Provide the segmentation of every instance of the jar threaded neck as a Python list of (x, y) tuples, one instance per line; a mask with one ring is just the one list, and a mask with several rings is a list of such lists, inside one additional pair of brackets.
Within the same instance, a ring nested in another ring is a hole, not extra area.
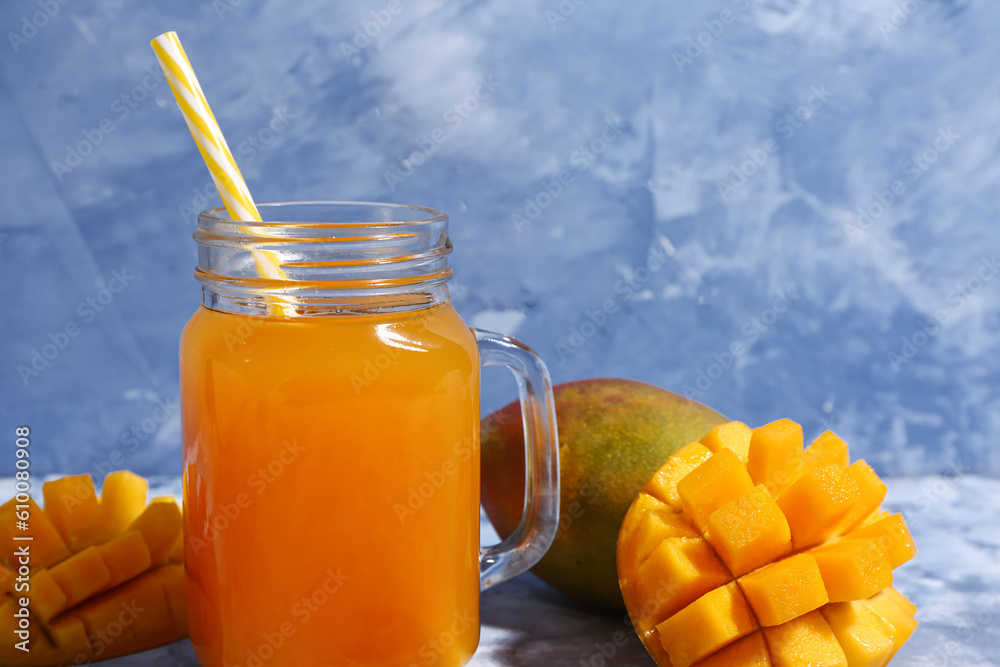
[[(194, 238), (199, 248), (199, 263), (194, 275), (203, 287), (203, 305), (216, 310), (265, 315), (276, 300), (292, 303), (298, 316), (381, 312), (425, 307), (448, 300), (446, 284), (452, 275), (447, 260), (452, 248), (448, 233), (446, 214), (432, 209), (406, 205), (360, 202), (312, 201), (258, 204), (263, 222), (231, 220), (221, 207), (200, 213)], [(263, 252), (280, 270), (277, 277), (262, 277), (257, 260)]]

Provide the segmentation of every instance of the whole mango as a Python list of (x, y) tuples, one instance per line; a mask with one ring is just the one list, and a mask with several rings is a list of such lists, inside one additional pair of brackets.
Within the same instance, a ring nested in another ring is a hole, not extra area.
[[(559, 530), (551, 548), (532, 571), (547, 583), (578, 600), (608, 609), (625, 609), (619, 586), (615, 558), (617, 536), (627, 509), (648, 479), (672, 454), (726, 420), (721, 414), (693, 400), (642, 382), (623, 379), (592, 379), (561, 384), (554, 388), (559, 437), (561, 494)], [(502, 538), (513, 532), (521, 518), (524, 494), (524, 445), (519, 403), (515, 401), (484, 419), (482, 437), (482, 489), (484, 509)]]

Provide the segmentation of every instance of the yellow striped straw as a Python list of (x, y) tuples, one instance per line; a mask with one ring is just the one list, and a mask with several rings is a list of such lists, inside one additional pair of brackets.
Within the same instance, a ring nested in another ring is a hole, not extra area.
[[(203, 158), (227, 210), (232, 219), (244, 221), (249, 220), (261, 222), (261, 218), (251, 195), (205, 97), (194, 71), (175, 32), (170, 31), (156, 37), (151, 44), (190, 131)], [(252, 250), (258, 273), (263, 277), (273, 279), (283, 279), (287, 277), (280, 265), (280, 260), (274, 251)], [(294, 308), (287, 301), (278, 304), (287, 315), (295, 315)], [(241, 231), (248, 231), (246, 227), (241, 227)]]

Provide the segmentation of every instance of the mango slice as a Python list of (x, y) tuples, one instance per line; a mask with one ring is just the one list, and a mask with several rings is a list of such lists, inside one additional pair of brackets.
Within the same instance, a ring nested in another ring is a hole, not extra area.
[(850, 465), (849, 449), (847, 443), (835, 434), (828, 430), (823, 433), (804, 450), (803, 457), (803, 472), (826, 465), (838, 465), (845, 468)]
[(121, 535), (145, 509), (148, 489), (148, 482), (143, 478), (128, 471), (117, 471), (107, 475), (103, 482), (100, 501), (103, 525), (107, 535)]
[(764, 484), (772, 494), (776, 497), (799, 477), (803, 464), (803, 433), (800, 425), (788, 419), (782, 419), (753, 430), (748, 453), (747, 470), (755, 484)]
[(71, 651), (75, 648), (89, 647), (86, 628), (80, 620), (71, 616), (66, 616), (46, 626), (46, 633), (51, 641), (54, 652), (65, 651)]
[(100, 505), (92, 479), (89, 474), (63, 477), (43, 484), (43, 495), (46, 508), (45, 512), (71, 551), (78, 552), (100, 541), (105, 535)]
[(832, 629), (820, 612), (814, 611), (776, 627), (764, 628), (763, 632), (775, 667), (848, 667), (847, 658)]
[(851, 532), (860, 528), (866, 527), (891, 516), (892, 513), (879, 507), (867, 517), (858, 523), (856, 527), (850, 529), (846, 532)]
[(140, 532), (148, 547), (151, 560), (155, 566), (166, 562), (171, 551), (183, 531), (182, 512), (172, 496), (154, 498), (139, 517), (129, 526), (129, 530)]
[(737, 580), (762, 627), (767, 627), (780, 625), (818, 608), (829, 601), (820, 570), (814, 557), (809, 554), (799, 554), (768, 565)]
[(834, 534), (861, 498), (861, 494), (854, 480), (843, 467), (835, 465), (828, 465), (808, 471), (776, 499), (779, 507), (788, 520), (792, 536), (793, 546), (797, 549), (809, 547), (826, 540)]
[(53, 578), (51, 571), (43, 570), (30, 578), (30, 599), (29, 609), (45, 623), (69, 606), (66, 595), (59, 583)]
[(859, 496), (854, 505), (847, 514), (842, 525), (838, 527), (837, 532), (840, 533), (848, 531), (873, 513), (877, 511), (887, 494), (887, 487), (869, 465), (863, 460), (859, 460), (845, 468), (848, 474), (854, 482), (859, 492)]
[(772, 663), (769, 652), (762, 633), (757, 631), (737, 641), (698, 663), (695, 667), (770, 667)]
[(758, 485), (754, 489), (722, 506), (710, 515), (708, 521), (708, 535), (714, 547), (731, 572), (737, 577), (766, 564), (783, 555), (790, 553), (792, 549), (790, 529), (786, 519), (764, 485)]
[(152, 564), (151, 554), (142, 533), (135, 531), (130, 531), (96, 548), (110, 575), (109, 587), (116, 586), (137, 576), (148, 569)]
[(844, 535), (845, 539), (865, 538), (874, 540), (876, 544), (886, 552), (889, 558), (892, 568), (896, 568), (912, 559), (916, 554), (916, 549), (913, 539), (901, 514), (895, 514), (884, 518), (868, 526), (850, 532)]
[(914, 617), (917, 612), (917, 607), (904, 595), (892, 586), (884, 588), (880, 593), (881, 596), (890, 598), (912, 618)]
[[(177, 640), (187, 635), (187, 627), (176, 624), (166, 586), (172, 587), (174, 597), (183, 600), (183, 596), (177, 596), (176, 592), (183, 589), (176, 584), (183, 582), (183, 567), (179, 565), (167, 565), (158, 568), (123, 585), (117, 595), (104, 594), (73, 611), (74, 615), (81, 620), (91, 634), (109, 626), (117, 620), (125, 628), (122, 639), (147, 646), (152, 646)], [(121, 648), (115, 644), (110, 645), (104, 658), (127, 654), (136, 649)]]
[(66, 596), (66, 603), (67, 607), (73, 606), (105, 589), (111, 583), (111, 575), (99, 551), (93, 547), (89, 547), (50, 569), (52, 578)]
[(728, 449), (734, 453), (745, 466), (747, 461), (752, 432), (749, 427), (741, 422), (735, 421), (719, 425), (714, 428), (699, 441), (712, 452), (716, 453), (722, 449)]
[[(698, 443), (690, 443), (662, 466), (635, 500), (622, 522), (617, 554), (620, 586), (634, 627), (659, 667), (771, 665), (778, 667), (883, 667), (918, 626), (913, 604), (892, 587), (893, 569), (916, 555), (913, 540), (901, 515), (890, 515), (880, 509), (887, 487), (865, 461), (850, 462), (847, 444), (832, 432), (823, 433), (803, 452), (801, 427), (787, 419), (752, 430), (737, 422), (716, 427)], [(746, 461), (740, 455), (745, 442)]]
[(638, 574), (641, 581), (658, 582), (660, 590), (653, 597), (654, 605), (648, 610), (643, 624), (656, 625), (711, 590), (729, 582), (732, 578), (711, 548), (702, 538), (666, 538), (639, 567)]
[(0, 596), (14, 595), (17, 573), (1, 565), (0, 565)]
[(809, 553), (815, 558), (822, 576), (829, 598), (831, 602), (844, 602), (868, 598), (892, 584), (893, 578), (892, 566), (888, 556), (873, 540), (863, 539), (846, 540), (812, 549)]
[(757, 629), (757, 624), (746, 600), (734, 582), (707, 593), (656, 627), (663, 647), (667, 650), (674, 667), (687, 667)]
[[(0, 632), (12, 638), (24, 614), (32, 629), (28, 653), (15, 648), (13, 640), (0, 645), (0, 665), (52, 665), (81, 664), (141, 651), (187, 636), (181, 511), (173, 498), (158, 498), (146, 507), (147, 481), (127, 471), (107, 476), (101, 498), (97, 496), (89, 475), (74, 476), (48, 482), (42, 487), (47, 509), (43, 510), (32, 501), (18, 505), (14, 500), (0, 507), (0, 536), (3, 540), (0, 571)], [(14, 548), (7, 548), (15, 534), (32, 536), (29, 590), (15, 593), (18, 563)], [(26, 512), (29, 529), (23, 533), (17, 529), (18, 512)], [(20, 609), (21, 596), (27, 601), (27, 610)]]
[(677, 510), (681, 510), (681, 504), (677, 489), (677, 482), (684, 477), (712, 455), (711, 451), (699, 442), (692, 442), (682, 448), (672, 456), (664, 466), (659, 469), (643, 489), (644, 492), (669, 505)]
[(700, 538), (701, 536), (682, 514), (666, 510), (652, 510), (646, 520), (640, 523), (631, 534), (627, 547), (629, 551), (629, 558), (640, 564), (644, 563), (651, 553), (667, 538)]
[(895, 650), (895, 644), (880, 616), (864, 601), (852, 601), (827, 605), (821, 611), (831, 628), (846, 657), (849, 667), (885, 667)]
[(909, 614), (907, 609), (901, 605), (890, 595), (881, 592), (865, 601), (869, 608), (877, 613), (894, 644), (892, 655), (909, 639), (918, 626), (918, 622)]
[(170, 563), (175, 563), (184, 564), (184, 544), (183, 533), (181, 533), (167, 555), (167, 561)]
[(753, 490), (754, 485), (744, 466), (736, 455), (728, 449), (723, 449), (714, 454), (677, 482), (677, 491), (683, 511), (703, 533), (707, 532), (708, 518), (715, 510)]
[[(29, 499), (24, 508), (12, 499), (0, 509), (0, 563), (14, 571), (18, 569), (19, 562), (16, 552), (20, 545), (16, 537), (31, 536), (31, 567), (36, 568), (44, 568), (61, 561), (70, 556), (70, 552), (62, 537), (47, 515), (36, 503), (33, 499)], [(27, 517), (28, 531), (22, 531), (17, 528), (18, 515)]]
[(654, 511), (663, 511), (674, 512), (670, 505), (642, 491), (629, 509), (633, 510), (623, 519), (622, 530), (627, 528), (627, 532), (630, 534), (642, 523), (646, 513)]

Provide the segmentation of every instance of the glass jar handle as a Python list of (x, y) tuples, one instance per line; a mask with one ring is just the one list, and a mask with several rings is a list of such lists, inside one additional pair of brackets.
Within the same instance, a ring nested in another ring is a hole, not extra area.
[(557, 533), (560, 495), (557, 425), (551, 379), (544, 363), (532, 350), (515, 338), (485, 331), (475, 330), (482, 366), (504, 366), (510, 369), (517, 380), (524, 431), (525, 453), (525, 499), (523, 515), (515, 531), (500, 543), (480, 549), (480, 571), (481, 591), (528, 570), (544, 556)]

